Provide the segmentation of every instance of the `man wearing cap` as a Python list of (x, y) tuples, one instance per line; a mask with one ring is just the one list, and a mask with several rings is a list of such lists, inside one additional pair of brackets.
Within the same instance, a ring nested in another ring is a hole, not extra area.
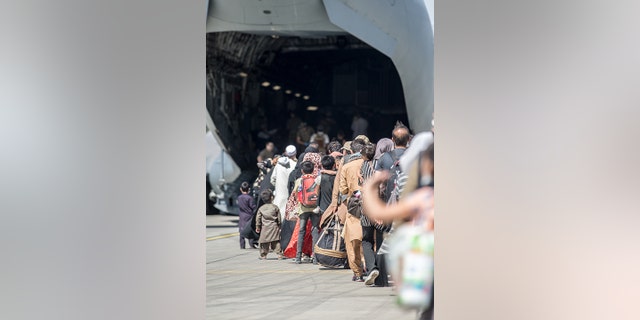
[(287, 201), (289, 196), (288, 187), (288, 182), (289, 176), (296, 166), (296, 146), (290, 145), (286, 147), (285, 152), (279, 159), (273, 170), (270, 180), (275, 187), (274, 195), (275, 195), (273, 203), (280, 209), (281, 218), (284, 219), (284, 215)]
[(364, 141), (365, 145), (370, 143), (370, 142), (369, 138), (365, 135), (359, 135), (355, 137), (354, 141), (359, 139)]
[[(363, 148), (369, 141), (368, 137), (360, 134), (357, 138), (352, 141), (347, 141), (343, 147), (344, 157), (343, 166), (353, 160), (361, 158), (360, 150), (355, 151), (360, 148), (360, 144)], [(353, 148), (357, 144), (359, 148)]]
[(351, 145), (352, 141), (346, 141), (340, 150), (342, 151), (343, 157), (347, 158), (352, 152), (351, 147)]

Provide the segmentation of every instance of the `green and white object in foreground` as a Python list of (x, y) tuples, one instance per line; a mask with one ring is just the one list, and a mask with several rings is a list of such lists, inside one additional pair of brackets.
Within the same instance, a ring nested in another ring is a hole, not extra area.
[(401, 307), (409, 309), (427, 309), (430, 305), (432, 294), (432, 290), (434, 270), (434, 236), (433, 232), (427, 231), (422, 227), (408, 225), (404, 225), (395, 230), (389, 243), (390, 247), (388, 258), (388, 262), (391, 273), (398, 286), (398, 291), (397, 302)]

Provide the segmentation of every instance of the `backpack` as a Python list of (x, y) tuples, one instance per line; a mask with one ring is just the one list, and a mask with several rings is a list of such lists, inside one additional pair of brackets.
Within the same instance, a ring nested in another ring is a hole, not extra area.
[(394, 162), (390, 169), (390, 176), (386, 183), (386, 188), (385, 188), (383, 197), (386, 202), (390, 200), (392, 193), (396, 186), (397, 185), (398, 177), (402, 172), (401, 167), (400, 169), (399, 163), (400, 157), (397, 156), (395, 152), (389, 152)]
[(318, 205), (318, 185), (316, 182), (316, 176), (311, 174), (305, 174), (301, 176), (301, 180), (300, 185), (298, 189), (298, 200), (303, 206), (308, 207), (314, 207)]

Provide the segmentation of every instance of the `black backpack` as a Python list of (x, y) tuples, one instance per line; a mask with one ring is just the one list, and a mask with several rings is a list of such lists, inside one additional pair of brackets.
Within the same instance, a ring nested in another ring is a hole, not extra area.
[(390, 176), (386, 183), (386, 186), (383, 197), (385, 202), (389, 201), (393, 191), (397, 184), (398, 177), (402, 172), (399, 163), (400, 157), (395, 154), (397, 153), (392, 151), (390, 154), (393, 160), (393, 164), (390, 168)]

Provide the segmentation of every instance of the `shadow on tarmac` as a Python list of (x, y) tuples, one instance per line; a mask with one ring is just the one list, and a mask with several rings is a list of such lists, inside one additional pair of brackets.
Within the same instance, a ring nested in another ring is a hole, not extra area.
[(207, 225), (206, 228), (238, 228), (237, 221), (236, 220), (235, 225)]

